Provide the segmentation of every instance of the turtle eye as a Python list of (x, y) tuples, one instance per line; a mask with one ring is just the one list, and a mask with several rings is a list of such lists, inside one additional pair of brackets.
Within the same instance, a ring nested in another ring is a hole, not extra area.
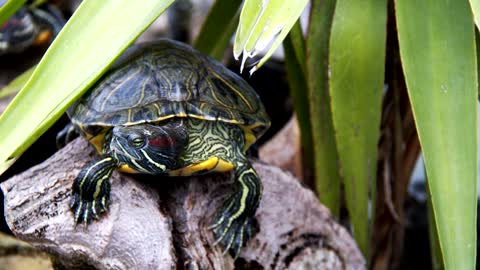
[(131, 142), (132, 146), (136, 147), (140, 147), (144, 146), (145, 142), (145, 140), (144, 139), (140, 137), (136, 137), (136, 138), (131, 139)]

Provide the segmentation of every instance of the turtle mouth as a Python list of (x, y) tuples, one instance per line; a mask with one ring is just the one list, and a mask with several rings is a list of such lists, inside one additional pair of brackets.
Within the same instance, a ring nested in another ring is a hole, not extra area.
[(128, 141), (122, 138), (115, 137), (111, 139), (110, 148), (113, 156), (118, 160), (121, 165), (120, 167), (121, 171), (129, 173), (144, 173), (149, 174), (162, 173), (166, 170), (166, 166), (156, 163), (149, 155), (146, 150), (140, 149), (135, 149), (129, 146)]
[(114, 137), (111, 141), (110, 145), (110, 149), (114, 157), (118, 160), (120, 165), (119, 167), (121, 171), (129, 173), (135, 172), (136, 173), (149, 173), (150, 171), (146, 168), (141, 165), (142, 163), (141, 157), (134, 151), (129, 151), (128, 145), (123, 146), (118, 138)]

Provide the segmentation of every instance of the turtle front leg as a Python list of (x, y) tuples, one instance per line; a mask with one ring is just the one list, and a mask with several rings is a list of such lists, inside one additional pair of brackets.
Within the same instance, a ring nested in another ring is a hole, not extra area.
[(77, 137), (78, 137), (78, 133), (75, 129), (72, 123), (69, 123), (58, 133), (56, 137), (56, 141), (57, 149), (60, 149)]
[(74, 215), (75, 224), (82, 223), (86, 225), (91, 222), (93, 218), (98, 219), (102, 213), (107, 211), (110, 198), (110, 184), (109, 179), (113, 171), (117, 166), (118, 162), (111, 156), (104, 155), (98, 159), (91, 162), (83, 167), (81, 171), (74, 181), (72, 188), (72, 195), (70, 203), (70, 207)]
[(236, 190), (226, 201), (215, 217), (215, 222), (211, 227), (216, 235), (216, 243), (221, 242), (225, 248), (225, 252), (230, 251), (235, 259), (238, 255), (241, 248), (246, 242), (252, 238), (255, 227), (255, 219), (254, 217), (260, 201), (262, 192), (262, 185), (259, 176), (247, 160), (245, 163), (235, 169), (236, 185)]

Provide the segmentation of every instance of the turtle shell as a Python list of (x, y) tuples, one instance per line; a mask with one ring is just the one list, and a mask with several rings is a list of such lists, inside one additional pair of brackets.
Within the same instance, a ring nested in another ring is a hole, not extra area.
[(107, 129), (119, 125), (129, 126), (144, 123), (158, 122), (175, 117), (192, 117), (205, 120), (218, 121), (240, 125), (246, 133), (248, 145), (261, 136), (271, 124), (257, 93), (240, 77), (211, 58), (204, 55), (185, 44), (165, 39), (133, 46), (126, 51), (112, 67), (85, 95), (69, 108), (67, 112), (73, 123), (87, 138), (95, 137)]

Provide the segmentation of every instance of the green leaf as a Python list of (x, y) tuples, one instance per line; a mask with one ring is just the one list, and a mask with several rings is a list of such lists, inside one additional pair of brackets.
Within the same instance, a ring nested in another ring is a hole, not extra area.
[[(440, 270), (445, 269), (443, 264), (442, 255), (439, 242), (437, 229), (433, 215), (433, 211), (432, 206), (430, 198), (427, 202), (427, 213), (428, 227), (430, 247), (430, 253), (432, 257), (431, 261), (432, 265), (432, 270)], [(426, 191), (430, 194), (429, 190)], [(428, 183), (427, 186), (428, 189)]]
[(47, 51), (25, 87), (16, 97), (0, 118), (0, 150), (0, 168), (5, 168), (5, 163), (8, 159), (17, 157), (57, 120), (73, 101), (84, 93), (124, 49), (174, 1), (172, 0), (144, 0), (140, 1), (96, 0), (84, 0), (80, 6)]
[(480, 0), (470, 0), (471, 9), (472, 9), (474, 15), (475, 23), (477, 25), (477, 29), (479, 27), (480, 19)]
[(381, 104), (384, 86), (384, 74), (386, 42), (386, 24), (387, 0), (337, 0), (330, 40), (330, 91), (333, 120), (337, 145), (345, 188), (347, 206), (354, 236), (365, 257), (369, 257), (370, 229), (373, 216), (373, 210), (376, 179), (377, 148), (380, 130)]
[(305, 55), (305, 51), (306, 47), (301, 24), (300, 19), (294, 24), (294, 25), (291, 30), (287, 36), (289, 38), (297, 60), (301, 65), (300, 64), (301, 71), (305, 74), (306, 74), (305, 59), (306, 59)]
[[(478, 66), (480, 62), (480, 34), (478, 28), (477, 28), (475, 32), (475, 42), (476, 46), (477, 68), (477, 78), (480, 79), (480, 70)], [(480, 98), (480, 86), (478, 90), (479, 100)]]
[(221, 0), (217, 0), (212, 7), (209, 14), (206, 19), (198, 36), (193, 46), (200, 51), (214, 58), (219, 61), (221, 61), (229, 44), (236, 27), (239, 15), (239, 8), (242, 2), (241, 0), (231, 0), (225, 1)]
[(339, 174), (339, 165), (330, 106), (330, 98), (328, 92), (328, 60), (329, 44), (331, 26), (336, 0), (314, 0), (312, 3), (312, 8), (310, 20), (310, 26), (306, 42), (306, 62), (308, 93), (311, 122), (314, 156), (315, 178), (316, 189), (319, 194), (320, 201), (328, 207), (334, 216), (339, 217), (340, 209), (340, 188), (341, 178)]
[(4, 88), (0, 89), (0, 99), (4, 98), (17, 93), (23, 88), (26, 83), (33, 73), (33, 70), (34, 72), (36, 66), (33, 66), (18, 76), (11, 82), (6, 86)]
[(8, 0), (4, 5), (0, 7), (0, 25), (1, 25), (6, 21), (21, 7), (22, 7), (27, 0)]
[(397, 26), (402, 63), (424, 157), (434, 215), (444, 261), (445, 269), (475, 269), (476, 245), (477, 158), (477, 69), (473, 18), (468, 1), (432, 0), (417, 1), (413, 0), (396, 1)]
[(283, 0), (265, 0), (261, 1), (255, 0), (245, 0), (245, 2), (240, 17), (239, 25), (236, 33), (234, 47), (234, 55), (236, 59), (243, 53), (242, 68), (247, 58), (255, 57), (259, 53), (266, 51), (266, 53), (254, 67), (249, 71), (252, 73), (265, 63), (282, 42), (296, 21), (300, 16), (303, 10), (309, 1), (307, 0), (287, 1)]
[(50, 0), (34, 0), (30, 2), (29, 6), (32, 7), (37, 7), (48, 2)]
[(308, 167), (307, 169), (313, 169), (313, 145), (311, 131), (310, 117), (308, 99), (308, 89), (304, 72), (305, 68), (305, 42), (303, 38), (299, 21), (296, 24), (292, 29), (283, 43), (285, 54), (285, 61), (291, 97), (292, 97), (293, 104), (300, 130), (302, 146), (302, 163)]

